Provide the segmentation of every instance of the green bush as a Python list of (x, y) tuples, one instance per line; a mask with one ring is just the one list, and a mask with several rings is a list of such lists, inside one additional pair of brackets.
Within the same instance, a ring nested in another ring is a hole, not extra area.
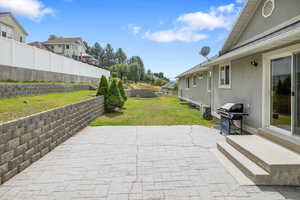
[(108, 87), (108, 82), (105, 76), (102, 76), (100, 82), (97, 92), (96, 96), (100, 96), (102, 95), (106, 98), (108, 93), (109, 85)]
[(118, 87), (121, 95), (125, 102), (126, 100), (127, 102), (127, 97), (123, 86), (123, 82), (121, 81), (118, 82)]
[(115, 79), (113, 79), (110, 85), (110, 86), (105, 103), (106, 106), (106, 110), (109, 112), (113, 112), (117, 109), (115, 108), (121, 108), (122, 104), (123, 104), (123, 100), (121, 96)]

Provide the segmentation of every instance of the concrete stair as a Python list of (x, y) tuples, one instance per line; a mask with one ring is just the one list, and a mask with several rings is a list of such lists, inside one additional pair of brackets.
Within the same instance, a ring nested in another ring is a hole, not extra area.
[(290, 150), (278, 144), (272, 142), (262, 137), (254, 135), (246, 135), (242, 136), (229, 136), (226, 138), (226, 142), (218, 143), (217, 146), (220, 152), (221, 152), (237, 167), (250, 179), (257, 185), (300, 185), (300, 154)]

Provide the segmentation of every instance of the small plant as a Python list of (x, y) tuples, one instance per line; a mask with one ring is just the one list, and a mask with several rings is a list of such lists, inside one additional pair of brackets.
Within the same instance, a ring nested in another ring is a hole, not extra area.
[(105, 103), (106, 107), (106, 110), (109, 112), (114, 112), (117, 108), (121, 108), (122, 104), (123, 104), (123, 100), (118, 87), (115, 79), (113, 79), (110, 85), (110, 86)]
[(107, 97), (108, 89), (109, 89), (108, 82), (105, 76), (102, 75), (98, 89), (96, 96), (101, 96), (102, 94), (105, 98)]

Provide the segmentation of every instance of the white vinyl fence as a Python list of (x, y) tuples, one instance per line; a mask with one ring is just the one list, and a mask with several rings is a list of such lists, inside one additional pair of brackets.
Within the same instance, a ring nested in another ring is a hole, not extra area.
[(67, 57), (58, 55), (48, 51), (33, 47), (24, 43), (21, 43), (11, 39), (0, 38), (0, 65), (3, 65), (30, 69), (44, 71), (61, 73), (75, 75), (84, 76), (94, 78), (99, 78), (101, 74), (109, 78), (110, 74), (109, 71), (99, 68), (95, 67), (91, 65), (80, 62)]

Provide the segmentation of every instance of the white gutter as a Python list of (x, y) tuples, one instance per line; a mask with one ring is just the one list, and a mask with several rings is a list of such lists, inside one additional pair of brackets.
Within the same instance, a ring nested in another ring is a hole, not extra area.
[(221, 63), (229, 60), (236, 59), (255, 53), (266, 51), (270, 49), (282, 46), (298, 40), (300, 40), (300, 27), (289, 31), (285, 33), (279, 34), (279, 35), (261, 42), (252, 45), (246, 46), (223, 55), (217, 58), (216, 59), (206, 63), (201, 64), (207, 68), (208, 68)]

